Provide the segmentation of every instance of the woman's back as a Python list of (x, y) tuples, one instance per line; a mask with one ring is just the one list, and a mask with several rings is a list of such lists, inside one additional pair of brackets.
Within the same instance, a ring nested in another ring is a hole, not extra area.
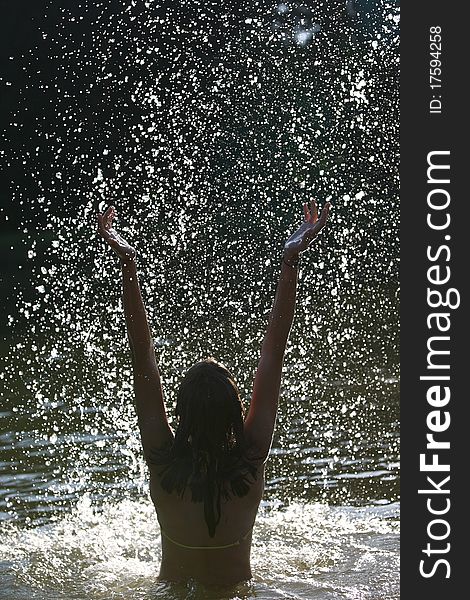
[(264, 489), (264, 465), (260, 465), (257, 471), (256, 478), (250, 486), (248, 493), (244, 497), (232, 496), (228, 499), (221, 498), (221, 517), (216, 529), (214, 537), (210, 537), (204, 515), (204, 506), (202, 502), (192, 502), (191, 493), (187, 490), (182, 497), (175, 493), (169, 494), (161, 487), (161, 479), (158, 473), (158, 467), (150, 467), (150, 491), (162, 532), (162, 559), (160, 573), (160, 579), (172, 581), (184, 581), (194, 579), (206, 584), (231, 585), (251, 578), (250, 555), (253, 526)]

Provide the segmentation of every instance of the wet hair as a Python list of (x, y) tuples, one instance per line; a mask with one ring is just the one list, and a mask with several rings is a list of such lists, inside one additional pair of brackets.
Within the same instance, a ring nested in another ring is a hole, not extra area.
[(178, 390), (176, 408), (178, 423), (173, 443), (164, 450), (154, 453), (150, 461), (164, 468), (160, 471), (162, 488), (169, 493), (176, 491), (181, 497), (189, 488), (192, 502), (204, 502), (204, 513), (210, 536), (213, 537), (221, 516), (221, 498), (240, 497), (245, 496), (256, 476), (256, 467), (247, 459), (243, 427), (244, 410), (235, 380), (226, 367), (212, 358), (197, 363), (188, 370)]

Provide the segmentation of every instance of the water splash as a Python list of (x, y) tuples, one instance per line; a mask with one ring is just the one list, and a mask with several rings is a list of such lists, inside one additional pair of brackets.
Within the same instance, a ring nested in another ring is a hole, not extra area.
[(26, 72), (26, 84), (18, 91), (19, 108), (6, 135), (11, 143), (4, 164), (22, 173), (12, 191), (18, 229), (13, 247), (26, 257), (9, 304), (7, 357), (1, 374), (2, 400), (0, 450), (6, 471), (4, 489), (0, 491), (0, 517), (21, 523), (64, 528), (63, 516), (86, 495), (94, 501), (134, 502), (147, 487), (132, 405), (131, 373), (121, 306), (118, 267), (94, 234), (95, 211), (112, 202), (118, 207), (122, 232), (137, 246), (143, 285), (170, 409), (182, 372), (200, 357), (214, 355), (235, 371), (245, 402), (249, 401), (260, 345), (273, 295), (283, 242), (301, 218), (300, 204), (311, 195), (335, 203), (330, 226), (303, 262), (296, 319), (287, 351), (278, 430), (268, 474), (267, 499), (287, 503), (300, 499), (355, 505), (397, 501), (398, 495), (398, 10), (395, 2), (356, 2), (357, 18), (340, 2), (318, 2), (316, 11), (303, 14), (300, 3), (133, 2), (91, 3), (45, 10), (42, 40), (17, 62)]
[(392, 505), (374, 509), (330, 508), (323, 505), (293, 503), (283, 510), (267, 506), (262, 507), (254, 532), (253, 555), (254, 580), (226, 591), (211, 591), (195, 584), (173, 585), (157, 582), (157, 578), (161, 549), (155, 516), (149, 504), (137, 501), (125, 501), (93, 508), (88, 497), (84, 496), (72, 513), (54, 523), (33, 529), (18, 528), (12, 525), (6, 527), (0, 548), (0, 573), (6, 578), (15, 576), (16, 582), (8, 591), (14, 599), (15, 590), (29, 587), (38, 597), (80, 599), (85, 595), (92, 600), (108, 599), (207, 598), (312, 598), (392, 598), (397, 566), (398, 532), (397, 507)]

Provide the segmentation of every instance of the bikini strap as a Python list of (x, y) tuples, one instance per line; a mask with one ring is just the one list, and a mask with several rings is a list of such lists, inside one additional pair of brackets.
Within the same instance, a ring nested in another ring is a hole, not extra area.
[(235, 542), (230, 544), (218, 546), (191, 546), (180, 543), (173, 539), (161, 528), (161, 533), (164, 537), (177, 546), (187, 549), (202, 550), (213, 550), (224, 549), (237, 546), (247, 539), (253, 528), (252, 525), (245, 535)]

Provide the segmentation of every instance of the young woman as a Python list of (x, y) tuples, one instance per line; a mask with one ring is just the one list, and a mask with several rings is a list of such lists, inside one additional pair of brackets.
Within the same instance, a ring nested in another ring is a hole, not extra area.
[(330, 206), (326, 203), (319, 219), (316, 202), (304, 205), (304, 222), (285, 243), (278, 286), (262, 348), (254, 383), (252, 398), (246, 418), (234, 377), (224, 366), (212, 359), (203, 360), (188, 370), (178, 390), (176, 412), (178, 422), (175, 434), (168, 424), (160, 379), (152, 339), (140, 290), (136, 266), (136, 251), (112, 227), (115, 210), (112, 206), (98, 216), (98, 232), (119, 257), (122, 270), (124, 310), (133, 363), (135, 402), (144, 453), (150, 472), (150, 491), (161, 529), (162, 549), (160, 580), (175, 581), (197, 580), (207, 585), (231, 585), (251, 578), (250, 555), (253, 527), (264, 487), (264, 466), (270, 451), (277, 412), (283, 357), (294, 314), (299, 256), (307, 249), (326, 223)]

